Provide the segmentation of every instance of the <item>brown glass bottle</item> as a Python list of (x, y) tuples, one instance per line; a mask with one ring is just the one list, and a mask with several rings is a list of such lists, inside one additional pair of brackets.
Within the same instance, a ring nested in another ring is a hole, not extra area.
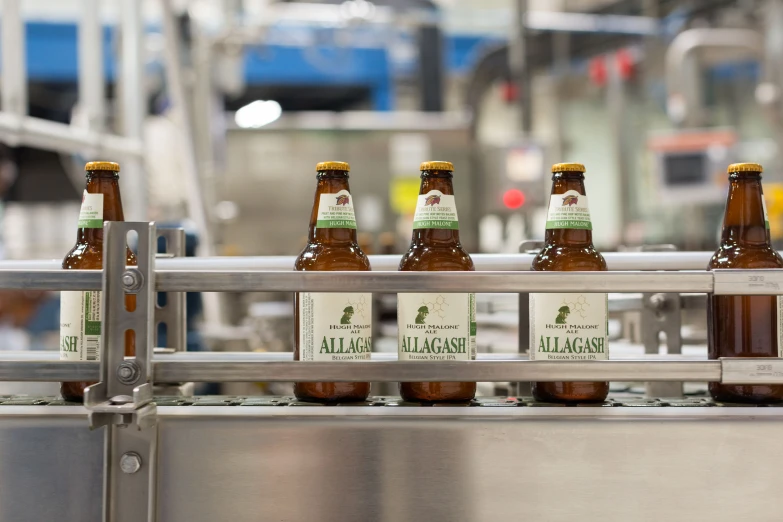
[[(534, 259), (531, 269), (535, 271), (607, 271), (604, 257), (594, 249), (592, 239), (592, 226), (585, 201), (584, 166), (576, 163), (563, 163), (552, 166), (552, 185), (544, 246)], [(591, 356), (599, 359), (607, 357), (606, 334), (606, 294), (531, 294), (531, 360), (545, 358), (538, 348), (544, 334), (537, 333), (534, 314), (545, 314), (550, 323), (567, 324), (569, 329), (580, 328), (579, 324), (573, 325), (567, 317), (576, 315), (575, 305), (563, 304), (569, 300), (575, 302), (586, 299), (596, 301), (590, 303), (598, 318), (592, 326), (597, 335), (593, 340)], [(605, 401), (609, 388), (608, 382), (533, 382), (532, 393), (537, 401), (568, 403)], [(544, 298), (557, 300), (545, 311), (541, 309)], [(583, 345), (586, 341), (579, 342), (580, 355), (586, 353)], [(590, 335), (591, 330), (580, 329), (586, 335)], [(545, 338), (548, 349), (550, 338)], [(583, 204), (583, 211), (578, 211)], [(561, 338), (561, 346), (565, 339)]]
[[(464, 360), (475, 359), (475, 294), (398, 294), (399, 356), (401, 360), (412, 360), (411, 350), (425, 360)], [(421, 183), (410, 248), (403, 256), (399, 267), (399, 271), (474, 271), (473, 261), (460, 243), (456, 207), (453, 203), (453, 166), (450, 162), (432, 161), (421, 164)], [(476, 382), (401, 382), (400, 395), (405, 401), (434, 403), (439, 402), (465, 402), (475, 398)], [(416, 326), (438, 328), (437, 319), (427, 317), (441, 313), (444, 317), (443, 321), (453, 321), (446, 311), (461, 307), (456, 324), (451, 326), (463, 329), (459, 339), (452, 342), (452, 353), (444, 353), (445, 347), (433, 344), (432, 353), (424, 349), (423, 344), (429, 340), (424, 336), (409, 335)], [(431, 218), (423, 212), (436, 212), (434, 207), (445, 206)], [(410, 305), (403, 305), (403, 299), (410, 299)], [(415, 350), (407, 348), (415, 343)]]
[[(707, 269), (758, 269), (783, 267), (783, 258), (772, 248), (763, 199), (761, 180), (762, 166), (757, 164), (741, 163), (729, 166), (729, 189), (720, 245), (710, 261)], [(708, 299), (708, 359), (717, 359), (723, 357), (778, 357), (780, 332), (777, 324), (778, 296), (722, 296), (710, 295)], [(737, 385), (709, 383), (710, 395), (717, 401), (758, 403), (783, 401), (783, 385)]]
[[(65, 257), (62, 264), (62, 269), (103, 269), (103, 221), (124, 221), (119, 182), (119, 165), (115, 162), (88, 162), (85, 167), (87, 182), (80, 213), (76, 244)], [(101, 326), (99, 321), (81, 322), (72, 315), (86, 305), (99, 311), (100, 301), (95, 292), (62, 292), (61, 297), (61, 359), (70, 360), (97, 360)], [(94, 383), (84, 382), (63, 382), (61, 386), (61, 394), (66, 401), (83, 401), (84, 388)], [(135, 355), (135, 341), (132, 331), (128, 331), (125, 338), (125, 356)], [(125, 298), (128, 311), (135, 311), (136, 295), (127, 294)], [(128, 248), (127, 257), (127, 265), (137, 265), (135, 256)], [(78, 349), (75, 344), (81, 345)]]
[[(356, 294), (296, 293), (294, 301), (295, 329), (294, 360), (369, 360), (371, 348), (371, 294)], [(317, 165), (317, 185), (310, 222), (307, 245), (296, 260), (294, 270), (301, 271), (370, 271), (370, 262), (357, 243), (357, 232), (349, 186), (349, 164), (342, 162), (322, 162)], [(294, 391), (298, 400), (327, 403), (366, 400), (370, 391), (370, 382), (308, 382), (295, 384)], [(330, 332), (334, 331), (345, 336), (336, 338)], [(318, 326), (328, 321), (332, 323), (326, 328)]]

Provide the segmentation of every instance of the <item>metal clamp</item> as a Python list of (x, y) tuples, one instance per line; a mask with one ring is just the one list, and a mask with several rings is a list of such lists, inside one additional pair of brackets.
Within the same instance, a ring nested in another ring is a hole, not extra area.
[[(85, 389), (85, 405), (90, 411), (90, 425), (92, 429), (106, 425), (136, 425), (140, 430), (155, 425), (155, 406), (152, 402), (151, 368), (152, 340), (152, 317), (154, 306), (155, 273), (154, 269), (155, 225), (148, 223), (118, 222), (106, 222), (105, 226), (102, 314), (103, 319), (102, 346), (100, 365), (100, 382)], [(126, 267), (127, 248), (127, 233), (134, 230), (138, 235), (138, 267)], [(134, 332), (135, 344), (135, 355), (133, 359), (125, 360), (126, 333), (129, 329)], [(126, 310), (126, 293), (133, 293), (136, 297), (136, 306), (133, 312)]]
[[(186, 318), (186, 292), (160, 292), (155, 302), (154, 314), (155, 324), (154, 336), (156, 351), (166, 353), (186, 351), (187, 345)], [(185, 233), (183, 228), (167, 228), (157, 230), (157, 237), (165, 239), (165, 252), (158, 254), (158, 257), (173, 258), (185, 256)], [(157, 325), (166, 324), (166, 347), (160, 347)], [(160, 305), (161, 297), (164, 301), (165, 305)]]

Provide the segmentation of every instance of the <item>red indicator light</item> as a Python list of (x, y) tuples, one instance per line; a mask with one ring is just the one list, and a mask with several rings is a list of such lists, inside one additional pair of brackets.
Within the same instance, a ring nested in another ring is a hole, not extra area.
[(524, 204), (525, 200), (525, 194), (521, 191), (517, 189), (509, 189), (504, 193), (502, 198), (505, 206), (510, 209), (515, 209), (520, 208)]

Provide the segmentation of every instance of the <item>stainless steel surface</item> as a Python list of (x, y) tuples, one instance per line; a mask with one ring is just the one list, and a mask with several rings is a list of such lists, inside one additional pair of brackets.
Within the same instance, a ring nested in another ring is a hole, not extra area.
[(268, 381), (272, 382), (359, 381), (383, 382), (416, 381), (465, 381), (486, 382), (517, 381), (660, 381), (671, 380), (694, 381), (721, 381), (720, 361), (668, 360), (637, 361), (633, 360), (598, 361), (485, 361), (427, 363), (402, 361), (382, 362), (378, 361), (337, 363), (278, 361), (261, 363), (204, 361), (182, 362), (172, 360), (155, 362), (155, 379), (162, 382), (249, 382)]
[[(6, 360), (5, 354), (0, 354), (0, 381), (68, 382), (94, 382), (98, 380), (99, 370), (97, 362), (81, 362), (50, 360), (41, 360), (36, 357), (38, 354), (34, 352), (28, 352), (24, 354), (26, 360)], [(55, 356), (59, 356), (58, 352), (49, 352)]]
[[(166, 329), (166, 347), (182, 353), (187, 349), (186, 314), (186, 294), (182, 292), (167, 292), (164, 297), (166, 305), (160, 306), (160, 295), (155, 301), (155, 325), (154, 338), (156, 347), (160, 346), (158, 335), (159, 331), (157, 325), (164, 324)], [(185, 256), (185, 233), (183, 228), (169, 229), (158, 229), (158, 236), (165, 238), (165, 254), (177, 258)], [(162, 259), (156, 259), (156, 266)]]
[(720, 360), (722, 369), (722, 377), (721, 382), (728, 384), (783, 384), (783, 359), (778, 358), (774, 359), (760, 358), (723, 358)]
[[(712, 274), (708, 272), (570, 272), (565, 273), (501, 272), (486, 273), (478, 272), (327, 272), (195, 271), (157, 271), (158, 289), (168, 291), (229, 291), (237, 292), (260, 291), (291, 291), (332, 292), (361, 291), (374, 292), (412, 292), (421, 291), (444, 292), (463, 292), (467, 290), (477, 292), (517, 293), (522, 291), (535, 292), (569, 292), (577, 288), (585, 292), (712, 292)], [(783, 278), (783, 270), (778, 277)]]
[[(260, 518), (283, 521), (309, 520), (350, 522), (429, 520), (435, 522), (499, 520), (510, 516), (551, 521), (612, 521), (709, 520), (717, 522), (744, 520), (772, 521), (779, 519), (779, 503), (775, 488), (783, 461), (777, 438), (783, 419), (783, 408), (718, 407), (690, 399), (655, 408), (641, 400), (608, 407), (538, 407), (504, 398), (488, 400), (484, 407), (322, 406), (166, 406), (159, 408), (157, 520), (171, 522), (255, 521)], [(8, 449), (0, 463), (0, 521), (98, 522), (101, 518), (98, 496), (103, 458), (100, 433), (85, 429), (85, 408), (73, 406), (4, 406), (0, 406), (0, 445)], [(732, 483), (730, 496), (724, 489), (712, 487), (706, 477), (742, 477)], [(126, 478), (140, 477), (149, 461), (140, 453), (142, 469)]]

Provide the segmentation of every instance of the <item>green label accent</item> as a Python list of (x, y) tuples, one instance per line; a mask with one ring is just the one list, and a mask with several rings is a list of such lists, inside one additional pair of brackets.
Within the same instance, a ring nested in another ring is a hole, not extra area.
[(345, 220), (317, 220), (316, 224), (316, 228), (341, 228), (356, 229), (357, 227), (355, 221)]
[(78, 222), (78, 228), (103, 228), (103, 219), (80, 219)]
[(98, 317), (100, 312), (97, 308), (100, 305), (98, 297), (94, 292), (85, 292), (85, 314), (84, 331), (85, 335), (101, 335), (101, 321), (94, 319)]
[(546, 229), (575, 229), (592, 230), (592, 225), (590, 221), (574, 220), (559, 220), (555, 221), (546, 221)]
[(442, 229), (457, 230), (459, 229), (459, 225), (458, 221), (451, 221), (429, 220), (421, 220), (419, 221), (414, 221), (413, 225), (413, 229)]

